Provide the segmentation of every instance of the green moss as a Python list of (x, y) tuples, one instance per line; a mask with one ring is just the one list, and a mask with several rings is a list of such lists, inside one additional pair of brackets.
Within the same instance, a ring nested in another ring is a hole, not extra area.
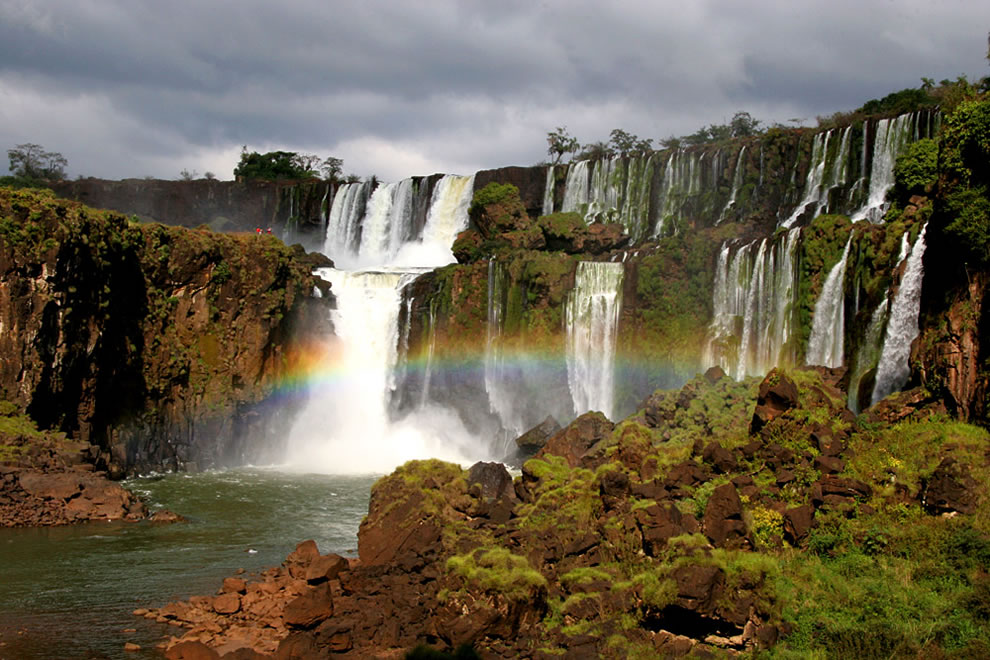
[(547, 584), (546, 579), (537, 571), (533, 569), (525, 558), (514, 554), (505, 548), (495, 547), (493, 548), (479, 548), (469, 553), (450, 557), (446, 565), (448, 572), (461, 580), (465, 587), (501, 595), (511, 601), (523, 601), (532, 598), (534, 590), (546, 589)]

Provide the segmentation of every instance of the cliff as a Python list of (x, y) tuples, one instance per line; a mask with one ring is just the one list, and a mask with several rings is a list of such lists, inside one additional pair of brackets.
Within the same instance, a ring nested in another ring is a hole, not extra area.
[(224, 234), (135, 222), (117, 213), (94, 210), (40, 191), (0, 189), (0, 354), (0, 397), (24, 409), (42, 428), (61, 431), (100, 448), (99, 462), (116, 474), (134, 470), (191, 468), (243, 462), (272, 448), (274, 437), (268, 424), (284, 425), (292, 408), (291, 397), (277, 402), (270, 398), (307, 342), (310, 331), (326, 322), (325, 305), (331, 299), (311, 297), (317, 282), (299, 250), (291, 250), (272, 235)]

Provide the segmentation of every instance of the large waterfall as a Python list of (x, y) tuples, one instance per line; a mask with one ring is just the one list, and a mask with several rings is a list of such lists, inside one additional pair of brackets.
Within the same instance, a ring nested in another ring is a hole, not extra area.
[(718, 258), (713, 295), (713, 316), (702, 360), (703, 366), (719, 365), (735, 379), (765, 374), (772, 367), (793, 362), (793, 356), (788, 353), (789, 340), (794, 329), (794, 310), (797, 287), (796, 257), (800, 229), (795, 227), (772, 243), (765, 239), (742, 246), (731, 257), (729, 244), (723, 245)]
[(909, 360), (911, 344), (919, 333), (918, 322), (920, 307), (922, 281), (924, 276), (923, 259), (926, 246), (925, 237), (927, 225), (919, 233), (908, 259), (899, 288), (891, 303), (890, 316), (878, 366), (872, 398), (872, 404), (906, 385), (910, 374)]
[(829, 272), (814, 309), (811, 334), (808, 342), (805, 364), (832, 367), (842, 366), (844, 355), (844, 339), (845, 327), (844, 306), (845, 272), (852, 240), (851, 233), (840, 259)]
[(599, 262), (580, 262), (577, 267), (575, 286), (566, 303), (567, 359), (568, 380), (575, 414), (579, 415), (590, 410), (597, 410), (611, 418), (613, 413), (614, 391), (614, 363), (624, 268), (621, 263)]
[(506, 366), (503, 345), (504, 309), (506, 290), (506, 273), (504, 267), (492, 258), (488, 264), (488, 289), (486, 343), (484, 361), (484, 380), (490, 412), (497, 417), (501, 428), (499, 442), (501, 455), (507, 455), (511, 449), (508, 443), (526, 430), (512, 393), (521, 384), (513, 378)]
[(393, 419), (390, 410), (400, 346), (399, 320), (402, 289), (420, 274), (453, 261), (450, 247), (457, 233), (467, 226), (467, 210), (473, 191), (473, 177), (447, 175), (435, 186), (421, 238), (417, 239), (412, 226), (413, 206), (413, 180), (390, 184), (361, 183), (342, 185), (335, 196), (324, 248), (339, 268), (322, 270), (320, 274), (330, 281), (337, 305), (331, 316), (334, 331), (318, 354), (320, 379), (314, 386), (308, 403), (290, 431), (287, 454), (287, 466), (309, 471), (337, 473), (384, 473), (412, 458), (438, 457), (461, 462), (485, 456), (485, 448), (468, 434), (455, 412), (424, 401), (403, 419)]

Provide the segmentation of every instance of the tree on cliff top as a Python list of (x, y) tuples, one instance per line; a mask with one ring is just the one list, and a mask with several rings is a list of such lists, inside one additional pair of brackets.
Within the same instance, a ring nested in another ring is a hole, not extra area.
[(65, 169), (68, 160), (59, 152), (48, 152), (40, 145), (33, 143), (25, 143), (8, 150), (9, 168), (15, 177), (25, 179), (48, 180), (61, 180), (65, 178)]
[(324, 159), (315, 155), (283, 151), (274, 151), (261, 154), (257, 152), (248, 152), (246, 145), (242, 149), (240, 161), (233, 171), (236, 179), (263, 179), (270, 180), (323, 178), (330, 181), (338, 181), (342, 171), (343, 160), (331, 156)]
[(566, 127), (558, 127), (553, 132), (547, 132), (548, 154), (553, 158), (552, 163), (554, 165), (558, 164), (563, 156), (568, 153), (572, 153), (577, 151), (579, 147), (578, 140), (568, 133)]

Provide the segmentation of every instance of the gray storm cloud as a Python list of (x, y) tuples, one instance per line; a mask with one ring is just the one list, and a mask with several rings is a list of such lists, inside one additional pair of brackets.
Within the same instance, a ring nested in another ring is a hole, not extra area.
[(29, 1), (0, 0), (0, 145), (36, 142), (67, 155), (71, 175), (176, 177), (182, 168), (229, 177), (242, 144), (258, 150), (285, 149), (343, 157), (346, 171), (392, 180), (415, 174), (462, 171), (544, 160), (545, 132), (563, 124), (583, 143), (604, 139), (617, 126), (653, 139), (689, 133), (743, 109), (766, 121), (808, 118), (854, 108), (871, 98), (920, 83), (920, 77), (975, 79), (987, 74), (986, 41), (990, 10), (981, 3), (879, 2), (616, 2), (571, 1), (480, 3), (295, 2), (284, 5), (247, 0), (236, 2)]

